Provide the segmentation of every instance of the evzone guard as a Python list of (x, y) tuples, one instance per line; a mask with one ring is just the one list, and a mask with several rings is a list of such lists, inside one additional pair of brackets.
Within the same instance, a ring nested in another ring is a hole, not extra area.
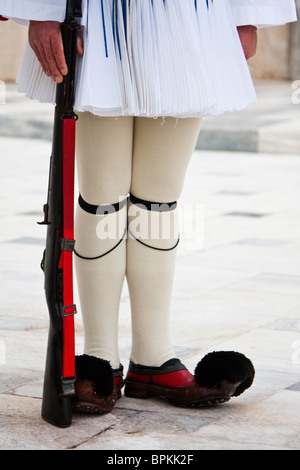
[[(127, 397), (143, 399), (160, 395), (175, 405), (197, 407), (222, 403), (241, 394), (252, 385), (255, 373), (251, 360), (236, 351), (219, 351), (206, 354), (190, 373), (174, 351), (171, 339), (171, 299), (179, 232), (177, 216), (177, 203), (182, 191), (186, 171), (197, 140), (202, 118), (240, 110), (255, 102), (256, 97), (247, 62), (256, 50), (257, 28), (282, 24), (296, 20), (295, 0), (143, 0), (70, 0), (66, 3), (58, 0), (0, 0), (0, 11), (3, 16), (28, 25), (29, 38), (18, 73), (18, 89), (30, 98), (55, 104), (53, 147), (50, 165), (48, 197), (44, 222), (47, 226), (46, 248), (42, 264), (45, 275), (45, 287), (50, 319), (42, 411), (42, 418), (58, 426), (70, 426), (73, 411), (100, 413), (112, 411), (123, 390)], [(129, 289), (132, 326), (132, 346), (125, 378), (119, 354), (118, 333), (118, 317), (122, 290), (125, 278)], [(72, 274), (73, 257), (75, 261), (85, 342), (83, 355), (75, 356), (74, 316), (77, 312), (73, 297)], [(74, 164), (75, 148), (79, 190), (79, 196), (73, 227)], [(107, 226), (117, 227), (114, 236), (108, 236)], [(169, 228), (169, 237), (161, 235), (166, 222)], [(199, 324), (206, 321), (199, 312)]]

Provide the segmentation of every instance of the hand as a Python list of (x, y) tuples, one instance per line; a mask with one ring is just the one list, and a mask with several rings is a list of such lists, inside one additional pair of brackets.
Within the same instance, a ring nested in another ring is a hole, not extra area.
[[(68, 71), (64, 53), (61, 31), (59, 22), (51, 21), (30, 21), (28, 36), (30, 45), (37, 57), (43, 69), (44, 73), (57, 83), (61, 83), (63, 80), (63, 76), (67, 75)], [(79, 55), (83, 55), (83, 43), (81, 38), (78, 38), (77, 45), (77, 52)]]
[(257, 46), (257, 29), (255, 26), (247, 25), (245, 26), (240, 26), (237, 28), (246, 59), (247, 60), (254, 56), (256, 52)]

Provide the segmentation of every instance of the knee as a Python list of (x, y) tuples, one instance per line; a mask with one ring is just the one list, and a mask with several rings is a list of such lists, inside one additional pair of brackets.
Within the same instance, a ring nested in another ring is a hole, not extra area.
[(167, 202), (155, 202), (138, 198), (131, 193), (129, 197), (128, 222), (128, 234), (131, 238), (141, 242), (142, 244), (160, 251), (172, 251), (178, 244), (179, 240), (178, 236), (179, 230), (177, 212), (176, 210), (177, 206), (177, 201)]

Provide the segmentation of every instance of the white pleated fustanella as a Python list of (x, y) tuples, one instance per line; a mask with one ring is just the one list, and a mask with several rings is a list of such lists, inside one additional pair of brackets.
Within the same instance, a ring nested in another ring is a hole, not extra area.
[[(85, 55), (78, 60), (75, 107), (76, 111), (89, 111), (100, 116), (136, 116), (155, 117), (162, 116), (185, 117), (202, 117), (242, 109), (256, 101), (256, 96), (249, 70), (241, 45), (228, 0), (89, 0), (82, 19)], [(44, 76), (33, 52), (28, 45), (25, 52), (18, 76), (19, 90), (26, 93), (29, 97), (48, 102), (55, 102), (55, 85), (50, 78)]]

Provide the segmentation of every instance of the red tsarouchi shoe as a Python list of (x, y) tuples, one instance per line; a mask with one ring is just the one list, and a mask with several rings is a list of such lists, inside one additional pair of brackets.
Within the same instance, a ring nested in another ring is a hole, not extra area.
[(165, 397), (171, 403), (178, 406), (199, 407), (227, 402), (231, 397), (238, 396), (251, 386), (254, 378), (255, 372), (251, 361), (242, 354), (232, 351), (221, 351), (207, 354), (198, 364), (193, 375), (186, 368), (179, 359), (175, 358), (168, 361), (159, 367), (152, 367), (135, 364), (130, 362), (128, 371), (125, 381), (125, 396), (135, 398), (147, 398), (155, 396)]

